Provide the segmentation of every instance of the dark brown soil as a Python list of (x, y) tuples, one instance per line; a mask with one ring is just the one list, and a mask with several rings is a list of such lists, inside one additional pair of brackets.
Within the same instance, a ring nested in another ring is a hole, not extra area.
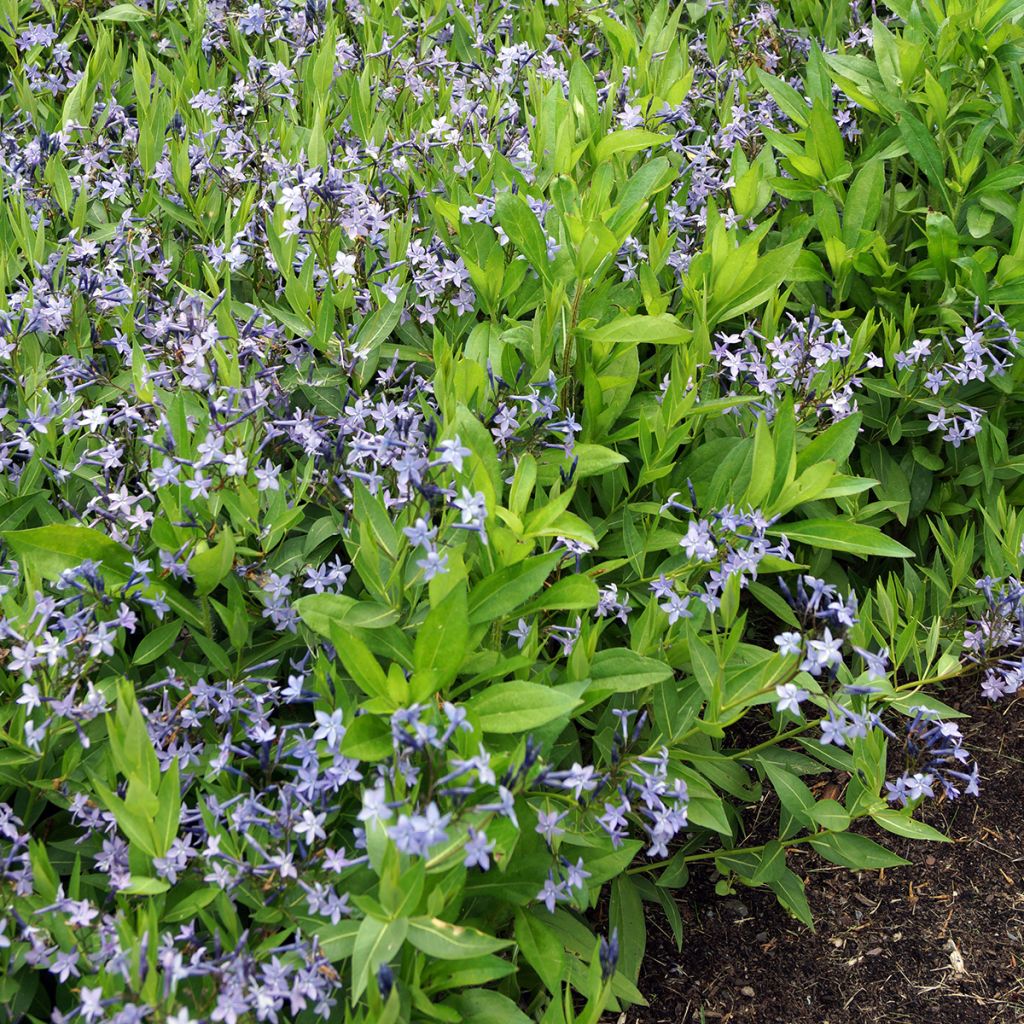
[(785, 914), (769, 891), (739, 888), (734, 897), (716, 897), (712, 873), (696, 873), (680, 895), (684, 927), (684, 948), (678, 952), (665, 921), (651, 911), (647, 955), (639, 986), (651, 1006), (629, 1008), (611, 1024), (936, 1024), (1011, 1024), (1024, 1022), (1024, 700), (980, 709), (972, 696), (969, 702), (974, 718), (961, 723), (967, 747), (979, 762), (983, 780), (982, 797), (929, 808), (924, 818), (953, 838), (950, 844), (914, 842), (863, 829), (913, 863), (903, 868), (857, 873), (831, 866), (798, 846), (790, 852), (789, 866), (804, 877), (817, 928), (814, 934)]

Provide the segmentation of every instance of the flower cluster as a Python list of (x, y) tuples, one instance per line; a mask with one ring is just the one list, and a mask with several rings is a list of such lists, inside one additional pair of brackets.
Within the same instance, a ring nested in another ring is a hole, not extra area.
[(914, 716), (907, 721), (902, 741), (906, 767), (895, 782), (886, 782), (887, 800), (904, 806), (926, 797), (942, 796), (954, 801), (963, 794), (977, 796), (979, 792), (979, 769), (977, 764), (970, 765), (970, 755), (963, 745), (961, 732), (955, 724), (942, 721), (935, 713), (924, 707), (911, 708)]
[(979, 618), (970, 622), (964, 636), (964, 647), (969, 659), (983, 670), (981, 690), (984, 697), (992, 701), (1017, 693), (1024, 681), (1024, 584), (1016, 576), (998, 580), (987, 576), (976, 581), (976, 588), (984, 596), (985, 605)]
[[(770, 418), (774, 415), (778, 397), (793, 395), (798, 414), (811, 415), (828, 420), (840, 420), (857, 412), (856, 389), (863, 383), (856, 374), (857, 366), (851, 362), (852, 339), (839, 319), (826, 324), (813, 310), (804, 320), (788, 314), (786, 327), (769, 340), (750, 324), (737, 334), (718, 333), (712, 352), (716, 373), (729, 395), (742, 393), (744, 388), (751, 388), (765, 399), (759, 404)], [(878, 358), (868, 355), (865, 367), (880, 365)]]
[[(649, 586), (672, 625), (682, 618), (693, 617), (689, 605), (690, 598), (697, 598), (712, 612), (719, 608), (724, 588), (731, 578), (737, 578), (741, 589), (751, 580), (756, 580), (761, 563), (766, 557), (791, 562), (792, 556), (787, 538), (781, 535), (774, 543), (767, 535), (772, 524), (759, 509), (742, 510), (730, 505), (699, 517), (696, 497), (691, 488), (691, 505), (679, 503), (674, 494), (661, 506), (662, 514), (678, 510), (698, 517), (690, 519), (685, 533), (678, 542), (686, 557), (685, 565), (670, 577), (663, 573)], [(678, 593), (678, 581), (693, 583), (702, 578), (702, 584), (685, 594)]]
[[(780, 654), (800, 657), (800, 670), (818, 678), (835, 678), (838, 667), (843, 663), (841, 651), (846, 632), (857, 623), (857, 595), (851, 591), (845, 598), (840, 597), (837, 587), (807, 574), (799, 576), (792, 590), (782, 578), (778, 578), (778, 588), (802, 625), (801, 631), (786, 631), (773, 638)], [(872, 672), (884, 671), (884, 657), (860, 652), (870, 663)]]
[(916, 338), (905, 350), (895, 353), (895, 365), (901, 386), (942, 399), (943, 404), (927, 415), (929, 431), (942, 431), (942, 438), (958, 449), (964, 441), (975, 437), (981, 429), (985, 410), (970, 404), (966, 399), (982, 383), (1004, 375), (1018, 352), (1021, 340), (1002, 314), (990, 308), (981, 316), (980, 303), (976, 302), (972, 321), (955, 339), (944, 335), (935, 338)]

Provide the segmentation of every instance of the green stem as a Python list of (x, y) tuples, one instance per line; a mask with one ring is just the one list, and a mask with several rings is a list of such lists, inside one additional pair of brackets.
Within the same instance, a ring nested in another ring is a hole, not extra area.
[(213, 629), (211, 608), (207, 595), (201, 595), (200, 599), (203, 621), (203, 625), (207, 636), (212, 640), (214, 632)]
[[(762, 852), (769, 845), (765, 843), (754, 846), (709, 851), (683, 856), (682, 861), (687, 863), (727, 856)], [(823, 830), (811, 834), (784, 841), (780, 844), (785, 848), (809, 842), (834, 833), (833, 830)], [(668, 858), (662, 860), (640, 865), (627, 869), (627, 874), (637, 874), (654, 870), (668, 865), (673, 862), (676, 858)]]
[(743, 759), (759, 751), (779, 743), (789, 738), (805, 732), (811, 728), (815, 723), (805, 722), (804, 724), (794, 727), (779, 734), (772, 738), (754, 746), (736, 752), (727, 756), (731, 759)]

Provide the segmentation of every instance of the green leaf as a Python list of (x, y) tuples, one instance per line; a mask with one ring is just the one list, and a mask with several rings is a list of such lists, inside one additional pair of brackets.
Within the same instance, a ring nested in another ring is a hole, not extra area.
[(366, 317), (360, 326), (353, 344), (354, 348), (368, 352), (373, 352), (389, 337), (398, 323), (405, 305), (405, 296), (409, 285), (404, 285), (400, 290), (394, 302), (389, 302)]
[(152, 17), (151, 13), (140, 8), (130, 3), (119, 3), (94, 16), (94, 21), (105, 21), (125, 23), (135, 23), (145, 21)]
[(409, 920), (403, 917), (388, 923), (368, 915), (361, 921), (355, 940), (352, 956), (352, 979), (351, 998), (354, 1005), (365, 990), (367, 983), (380, 965), (392, 959), (404, 943), (409, 931)]
[(602, 344), (682, 344), (692, 336), (692, 331), (682, 325), (673, 314), (664, 313), (656, 315), (637, 314), (620, 316), (611, 322), (600, 327), (580, 332), (582, 336), (595, 343)]
[(477, 625), (499, 620), (517, 608), (540, 590), (547, 577), (564, 555), (560, 550), (529, 558), (515, 565), (504, 568), (482, 580), (469, 594), (467, 610), (469, 625)]
[[(124, 581), (129, 573), (125, 564), (129, 555), (128, 550), (98, 530), (89, 527), (66, 524), (53, 524), (48, 526), (16, 531), (6, 531), (0, 534), (9, 545), (29, 572), (47, 579), (57, 579), (64, 570), (77, 567), (87, 560), (97, 561), (104, 571), (116, 579)], [(203, 623), (192, 607), (166, 580), (148, 587), (142, 592), (148, 596), (161, 595), (178, 615), (191, 625), (200, 627)]]
[(676, 178), (676, 173), (668, 160), (663, 155), (645, 162), (635, 174), (631, 174), (625, 184), (617, 191), (615, 199), (615, 209), (607, 219), (607, 225), (615, 239), (623, 239), (635, 226), (652, 196), (670, 185)]
[(762, 86), (772, 97), (788, 118), (801, 127), (806, 127), (810, 111), (803, 97), (794, 88), (784, 81), (769, 74), (755, 65), (755, 73)]
[(779, 797), (782, 806), (795, 818), (805, 825), (811, 822), (815, 805), (814, 796), (798, 776), (767, 759), (759, 758), (758, 762), (768, 776)]
[(830, 426), (799, 451), (797, 459), (797, 473), (802, 473), (816, 464), (831, 460), (839, 465), (845, 462), (852, 451), (859, 433), (862, 417), (859, 412), (840, 420)]
[(639, 890), (630, 876), (623, 874), (613, 880), (609, 905), (609, 922), (612, 928), (617, 929), (620, 949), (619, 970), (626, 978), (636, 984), (646, 947), (646, 925), (642, 899)]
[(470, 1024), (533, 1024), (532, 1020), (508, 997), (491, 989), (475, 988), (466, 990), (448, 999), (444, 1005), (453, 1007), (461, 1014), (462, 1020)]
[(760, 856), (760, 861), (751, 880), (758, 884), (764, 884), (781, 878), (786, 866), (786, 849), (779, 841), (773, 840), (767, 843)]
[(552, 687), (520, 680), (514, 680), (495, 684), (469, 700), (466, 705), (467, 710), (484, 732), (508, 734), (531, 730), (568, 715), (582, 703), (579, 699)]
[(119, 891), (129, 895), (144, 895), (149, 896), (158, 895), (166, 892), (171, 888), (170, 883), (165, 880), (151, 877), (132, 875), (127, 886)]
[(132, 665), (139, 666), (149, 664), (164, 654), (172, 646), (182, 629), (182, 624), (179, 620), (175, 619), (151, 631), (143, 637), (132, 656)]
[(551, 994), (558, 994), (564, 977), (564, 948), (557, 934), (545, 922), (532, 912), (517, 909), (515, 916), (515, 939), (521, 953), (528, 963), (532, 967)]
[(599, 600), (598, 586), (590, 577), (582, 574), (573, 574), (556, 581), (536, 598), (521, 607), (520, 614), (526, 616), (542, 610), (587, 610), (596, 606)]
[(934, 187), (938, 189), (944, 198), (948, 198), (945, 183), (945, 167), (943, 157), (932, 135), (924, 125), (914, 116), (909, 107), (903, 106), (897, 127), (910, 155), (921, 168)]
[(160, 856), (165, 856), (177, 835), (180, 822), (181, 799), (178, 758), (172, 757), (162, 776), (158, 794), (159, 806), (154, 819), (154, 834), (157, 841), (157, 851)]
[(383, 629), (399, 620), (399, 613), (379, 603), (367, 601), (359, 601), (342, 594), (322, 593), (299, 598), (294, 605), (304, 623), (322, 636), (329, 637), (332, 625), (371, 630)]
[(768, 883), (783, 907), (805, 924), (813, 929), (813, 918), (807, 900), (803, 881), (791, 870), (786, 868), (775, 878), (770, 879)]
[(896, 855), (865, 836), (850, 832), (845, 833), (828, 833), (812, 839), (810, 844), (824, 857), (835, 864), (854, 869), (877, 869), (907, 865), (910, 862)]
[(758, 257), (753, 270), (738, 277), (729, 277), (724, 274), (716, 281), (717, 286), (709, 298), (708, 327), (740, 315), (763, 303), (778, 290), (783, 281), (788, 279), (802, 248), (802, 242), (798, 240), (769, 251)]
[(339, 658), (351, 678), (364, 693), (372, 697), (388, 697), (389, 693), (387, 677), (376, 658), (366, 645), (352, 633), (342, 628), (331, 631), (331, 638)]
[(414, 669), (419, 672), (434, 672), (436, 689), (443, 691), (455, 679), (467, 652), (469, 632), (465, 581), (460, 581), (428, 614), (416, 634), (414, 650)]
[(202, 908), (208, 905), (216, 898), (220, 890), (214, 886), (207, 886), (188, 893), (184, 888), (183, 883), (179, 882), (175, 895), (182, 894), (180, 899), (170, 904), (168, 908), (161, 916), (161, 920), (168, 923), (173, 923), (195, 917)]
[(364, 761), (379, 761), (392, 754), (392, 740), (390, 728), (384, 720), (372, 714), (364, 714), (355, 718), (347, 727), (341, 742), (340, 750), (344, 756)]
[(775, 467), (775, 445), (765, 415), (758, 416), (755, 432), (750, 479), (744, 499), (744, 503), (751, 507), (759, 508), (769, 493), (774, 479)]
[(131, 844), (150, 857), (158, 856), (150, 820), (145, 815), (129, 808), (126, 802), (117, 796), (96, 776), (90, 774), (90, 780), (94, 791), (114, 816), (119, 827)]
[(454, 960), (466, 959), (494, 952), (511, 944), (509, 940), (501, 940), (476, 929), (458, 925), (436, 918), (422, 916), (409, 919), (408, 941), (433, 959)]
[(867, 161), (854, 178), (848, 190), (843, 209), (843, 242), (849, 248), (855, 248), (859, 242), (861, 230), (869, 231), (874, 227), (881, 209), (884, 191), (885, 172), (883, 162), (876, 158)]
[(545, 236), (536, 216), (521, 195), (506, 191), (499, 195), (495, 205), (496, 219), (514, 245), (526, 257), (532, 268), (546, 280), (550, 280), (551, 271), (547, 251)]
[(575, 474), (575, 479), (583, 479), (589, 477), (602, 475), (617, 466), (625, 464), (629, 461), (627, 456), (613, 449), (597, 444), (577, 443), (574, 448), (574, 456), (578, 461)]
[(808, 154), (815, 158), (821, 167), (826, 179), (833, 179), (840, 173), (844, 160), (843, 141), (837, 125), (832, 115), (830, 98), (827, 105), (816, 101), (810, 112), (806, 134)]
[(47, 502), (46, 493), (42, 490), (36, 490), (27, 492), (0, 503), (0, 533), (15, 530), (39, 504)]
[(951, 842), (950, 837), (931, 826), (912, 817), (907, 813), (894, 810), (884, 810), (871, 813), (871, 817), (879, 826), (896, 835), (909, 839), (941, 842)]
[(231, 530), (223, 530), (216, 545), (194, 555), (190, 561), (189, 567), (194, 579), (197, 593), (201, 595), (209, 595), (229, 574), (233, 566), (235, 551), (235, 542)]
[(901, 558), (912, 557), (913, 551), (889, 537), (876, 527), (855, 523), (846, 522), (840, 519), (810, 519), (773, 528), (767, 532), (776, 535), (784, 535), (792, 542), (804, 543), (814, 547), (866, 556), (872, 555)]
[(517, 966), (510, 960), (492, 954), (460, 961), (445, 961), (439, 960), (428, 963), (423, 972), (423, 991), (447, 993), (465, 987), (482, 986), (517, 972)]
[(668, 141), (669, 136), (638, 128), (629, 128), (610, 133), (601, 138), (595, 149), (595, 158), (598, 163), (602, 163), (614, 154), (621, 153), (631, 153), (639, 150), (653, 148)]
[(592, 682), (586, 693), (588, 702), (604, 699), (613, 694), (632, 692), (660, 684), (673, 676), (673, 669), (663, 662), (637, 654), (627, 648), (600, 650), (592, 660), (590, 674)]
[(339, 921), (337, 925), (328, 924), (316, 919), (312, 919), (307, 926), (308, 930), (316, 934), (321, 952), (330, 962), (335, 963), (350, 958), (354, 951), (356, 939), (363, 922), (351, 919)]
[(5, 531), (2, 536), (16, 554), (20, 562), (33, 572), (47, 579), (57, 579), (64, 570), (76, 567), (86, 560), (92, 560), (111, 568), (122, 568), (128, 557), (128, 550), (101, 532), (89, 527), (64, 524), (53, 524), (48, 526), (16, 531)]
[(850, 815), (840, 803), (833, 799), (826, 799), (815, 803), (811, 813), (814, 820), (824, 828), (836, 831), (842, 831), (849, 827), (850, 821)]

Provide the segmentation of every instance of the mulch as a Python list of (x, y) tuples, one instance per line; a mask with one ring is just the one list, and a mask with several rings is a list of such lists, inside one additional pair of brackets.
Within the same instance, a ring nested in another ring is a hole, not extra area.
[(975, 694), (962, 694), (963, 704), (975, 717), (961, 722), (967, 747), (979, 762), (983, 783), (981, 798), (929, 806), (924, 819), (953, 838), (949, 844), (912, 842), (867, 827), (861, 830), (912, 862), (908, 867), (857, 872), (832, 866), (801, 846), (791, 851), (788, 865), (805, 879), (816, 926), (815, 933), (786, 915), (768, 890), (738, 888), (735, 896), (716, 897), (713, 871), (696, 872), (679, 896), (684, 925), (683, 949), (679, 952), (659, 909), (649, 911), (647, 956), (638, 986), (650, 1003), (608, 1018), (611, 1024), (1010, 1024), (1024, 1021), (1024, 699), (981, 708)]

